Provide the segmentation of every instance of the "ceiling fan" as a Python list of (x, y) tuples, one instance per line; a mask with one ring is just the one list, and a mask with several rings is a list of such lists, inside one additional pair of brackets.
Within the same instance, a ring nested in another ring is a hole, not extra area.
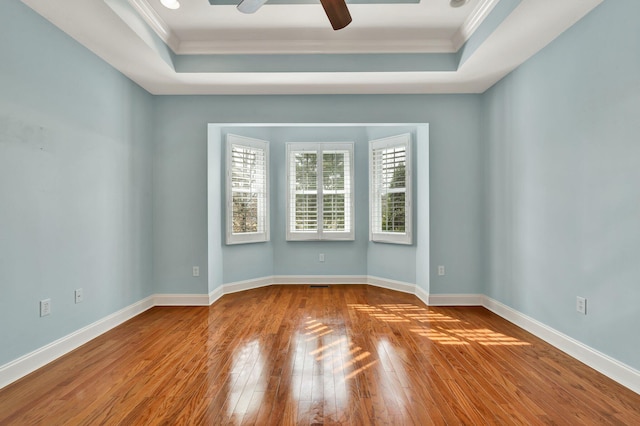
[[(320, 0), (320, 1), (331, 24), (334, 30), (338, 30), (347, 26), (352, 20), (351, 16), (346, 4), (346, 0)], [(268, 1), (266, 0), (241, 0), (237, 7), (239, 11), (250, 14), (255, 12)]]
[[(352, 18), (346, 4), (346, 0), (320, 0), (327, 16), (334, 30), (339, 30), (345, 27), (352, 22)], [(237, 5), (237, 9), (243, 13), (250, 14), (254, 13), (264, 5), (269, 0), (241, 0)], [(176, 9), (180, 7), (179, 0), (159, 0), (163, 5), (170, 9)], [(469, 0), (450, 0), (450, 7), (457, 8), (466, 4)], [(210, 4), (215, 2), (210, 0)]]
[[(334, 30), (342, 29), (352, 22), (352, 19), (345, 0), (320, 0), (320, 1), (331, 24)], [(237, 6), (237, 9), (242, 12), (249, 14), (254, 13), (269, 0), (240, 0), (240, 2)], [(466, 4), (469, 0), (450, 0), (450, 6), (453, 8), (457, 8)]]

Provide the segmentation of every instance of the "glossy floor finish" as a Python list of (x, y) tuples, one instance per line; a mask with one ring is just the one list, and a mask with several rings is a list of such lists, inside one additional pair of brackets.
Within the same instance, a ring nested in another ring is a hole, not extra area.
[(0, 424), (34, 425), (39, 424), (209, 424), (288, 425), (351, 424), (356, 425), (511, 424), (640, 424), (640, 397), (483, 308), (428, 308), (414, 296), (369, 286), (334, 286), (314, 289), (308, 286), (273, 286), (224, 296), (211, 307), (155, 307), (40, 370), (0, 391)]

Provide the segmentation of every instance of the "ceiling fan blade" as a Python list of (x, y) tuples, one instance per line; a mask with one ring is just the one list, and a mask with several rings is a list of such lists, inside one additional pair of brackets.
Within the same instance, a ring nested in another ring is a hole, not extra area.
[(352, 22), (352, 18), (346, 4), (345, 0), (320, 0), (322, 5), (329, 20), (334, 30), (338, 30), (345, 27)]
[(237, 9), (241, 12), (247, 14), (251, 14), (256, 12), (263, 5), (268, 1), (266, 0), (243, 0), (237, 5)]

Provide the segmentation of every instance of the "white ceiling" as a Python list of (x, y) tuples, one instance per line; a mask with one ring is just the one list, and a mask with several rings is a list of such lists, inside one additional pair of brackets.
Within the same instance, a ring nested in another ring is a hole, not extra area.
[(182, 1), (183, 6), (177, 10), (170, 10), (160, 6), (160, 0), (131, 0), (141, 11), (147, 3), (171, 31), (172, 47), (176, 53), (265, 53), (264, 46), (269, 45), (269, 53), (286, 51), (300, 53), (308, 52), (311, 45), (314, 51), (330, 52), (405, 51), (430, 52), (456, 52), (463, 41), (463, 36), (457, 33), (463, 28), (482, 19), (484, 14), (496, 4), (495, 0), (470, 0), (465, 7), (451, 8), (448, 0), (428, 0), (413, 4), (353, 4), (348, 6), (354, 22), (342, 30), (333, 31), (319, 1), (314, 4), (266, 4), (254, 14), (243, 14), (237, 11), (235, 6), (210, 6), (208, 0)]
[[(181, 0), (181, 9), (169, 11), (156, 0), (21, 0), (26, 4), (144, 88), (153, 94), (291, 94), (386, 93), (481, 93), (542, 48), (599, 4), (603, 0), (471, 0), (461, 8), (450, 8), (448, 0), (422, 0), (417, 4), (349, 4), (353, 22), (343, 30), (333, 31), (320, 4), (265, 5), (254, 15), (241, 14), (232, 6), (210, 6), (208, 0)], [(409, 54), (411, 63), (438, 63), (439, 57), (456, 64), (452, 67), (396, 64), (407, 59), (401, 53)], [(387, 64), (383, 70), (367, 67), (369, 57)], [(299, 63), (322, 64), (324, 71), (300, 68)], [(341, 63), (361, 61), (361, 66), (342, 67)], [(182, 64), (187, 60), (201, 64), (190, 69)], [(456, 54), (462, 48), (462, 62)], [(219, 64), (225, 64), (221, 72)]]

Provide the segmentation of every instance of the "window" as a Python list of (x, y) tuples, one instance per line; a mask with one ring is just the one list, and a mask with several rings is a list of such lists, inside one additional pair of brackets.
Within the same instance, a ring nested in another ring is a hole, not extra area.
[(411, 137), (410, 133), (378, 140), (370, 141), (370, 241), (406, 244), (412, 244), (411, 221), (411, 158), (410, 153)]
[(231, 134), (227, 134), (227, 163), (227, 188), (226, 192), (227, 202), (226, 226), (227, 244), (234, 244), (269, 241), (269, 235), (268, 149), (268, 142)]
[(354, 240), (353, 173), (353, 143), (289, 143), (287, 147), (287, 240)]

